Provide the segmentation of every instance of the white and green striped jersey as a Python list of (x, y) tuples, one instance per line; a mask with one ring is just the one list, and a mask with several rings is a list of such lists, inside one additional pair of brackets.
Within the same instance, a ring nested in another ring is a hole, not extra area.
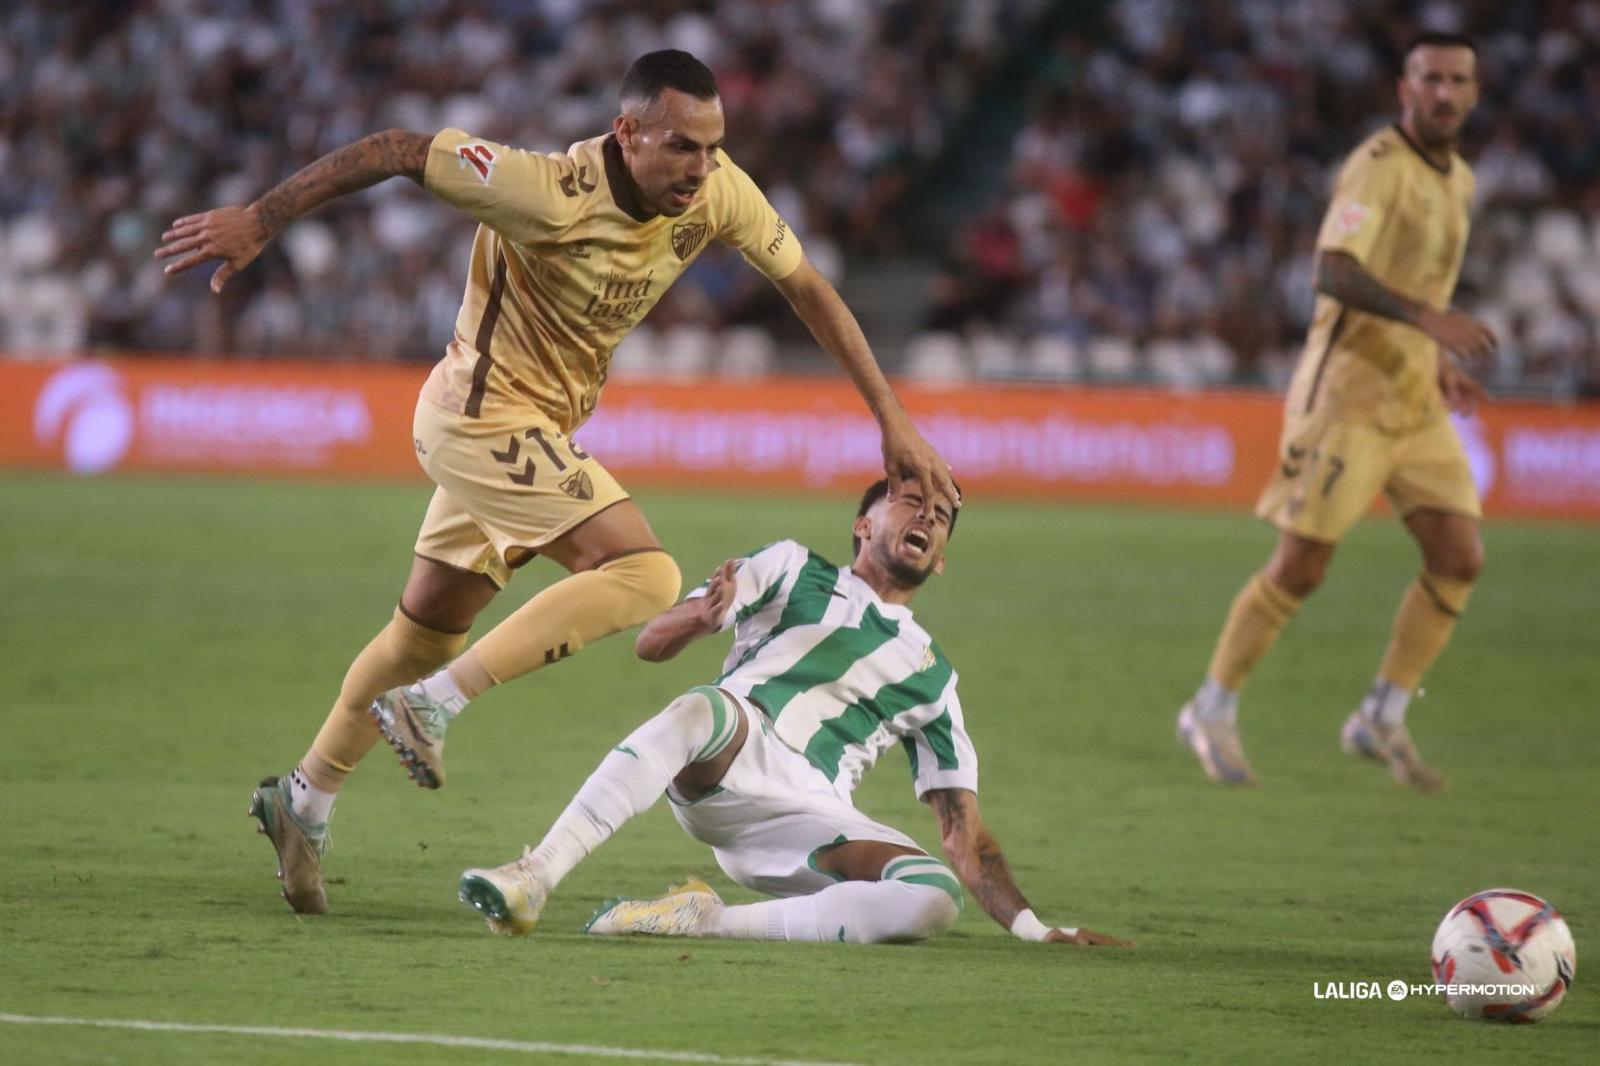
[[(734, 643), (717, 684), (760, 705), (772, 721), (778, 737), (809, 760), (846, 799), (878, 757), (897, 742), (907, 750), (917, 797), (932, 789), (961, 788), (977, 791), (977, 759), (965, 728), (956, 689), (957, 673), (907, 606), (884, 603), (866, 582), (789, 539), (767, 546), (739, 561), (735, 594), (720, 629), (735, 629)], [(689, 596), (705, 594), (703, 585)]]

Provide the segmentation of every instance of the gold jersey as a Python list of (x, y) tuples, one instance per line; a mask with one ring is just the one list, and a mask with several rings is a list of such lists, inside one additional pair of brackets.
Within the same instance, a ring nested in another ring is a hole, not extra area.
[[(1453, 152), (1449, 165), (1441, 170), (1395, 125), (1370, 135), (1344, 162), (1317, 240), (1317, 250), (1349, 253), (1380, 283), (1405, 296), (1439, 310), (1448, 308), (1456, 285), (1469, 232), (1474, 180), (1467, 163)], [(1408, 432), (1443, 417), (1445, 409), (1437, 388), (1437, 343), (1415, 327), (1351, 308), (1323, 294), (1317, 295), (1310, 333), (1289, 391), (1286, 410), (1291, 418), (1322, 416), (1365, 423), (1392, 433)]]
[(765, 276), (778, 281), (796, 269), (803, 257), (798, 240), (751, 179), (723, 154), (689, 209), (677, 218), (651, 214), (638, 203), (617, 142), (609, 135), (573, 144), (565, 154), (521, 151), (446, 128), (433, 139), (425, 168), (424, 188), (481, 222), (474, 241), (466, 289), (452, 339), (422, 392), (425, 399), (474, 419), (515, 406), (533, 407), (569, 435), (593, 412), (607, 376), (612, 350), (713, 238), (733, 245)]

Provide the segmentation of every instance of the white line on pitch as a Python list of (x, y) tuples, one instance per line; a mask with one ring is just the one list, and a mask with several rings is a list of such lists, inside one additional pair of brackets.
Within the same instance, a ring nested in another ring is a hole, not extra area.
[(340, 1041), (358, 1043), (408, 1044), (530, 1053), (709, 1064), (713, 1066), (847, 1066), (851, 1064), (769, 1059), (745, 1056), (729, 1056), (699, 1052), (655, 1050), (591, 1045), (509, 1040), (435, 1034), (184, 1023), (131, 1019), (101, 1019), (55, 1016), (37, 1016), (0, 1012), (0, 1022), (11, 1024), (87, 1027), (91, 1028)]

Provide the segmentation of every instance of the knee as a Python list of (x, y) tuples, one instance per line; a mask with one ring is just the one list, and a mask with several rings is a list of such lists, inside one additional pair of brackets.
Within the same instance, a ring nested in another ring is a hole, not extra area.
[(602, 564), (597, 569), (612, 575), (628, 586), (637, 595), (641, 616), (640, 621), (651, 618), (675, 604), (681, 589), (682, 577), (678, 566), (669, 554), (658, 548), (626, 555)]
[(1455, 547), (1441, 557), (1431, 561), (1427, 567), (1428, 573), (1464, 584), (1472, 584), (1477, 580), (1485, 564), (1485, 553), (1480, 541), (1472, 541)]
[(396, 657), (406, 670), (420, 677), (452, 661), (468, 643), (468, 634), (464, 632), (451, 632), (433, 629), (416, 623), (396, 625), (390, 629), (390, 643)]
[(900, 927), (890, 939), (898, 941), (913, 941), (931, 938), (943, 934), (954, 926), (961, 912), (959, 889), (954, 897), (947, 888), (923, 884), (906, 885), (908, 898), (900, 909)]
[(1296, 599), (1303, 599), (1316, 590), (1323, 581), (1331, 555), (1327, 552), (1286, 550), (1281, 548), (1272, 556), (1264, 570), (1265, 576), (1285, 592)]
[(709, 694), (698, 687), (676, 698), (661, 711), (659, 717), (671, 722), (686, 731), (699, 732), (713, 723), (715, 709)]
[(898, 927), (890, 938), (897, 940), (919, 940), (939, 935), (951, 928), (959, 918), (963, 899), (960, 885), (954, 874), (938, 860), (925, 856), (913, 856), (891, 861), (884, 869), (884, 882), (898, 885), (902, 898), (897, 907)]

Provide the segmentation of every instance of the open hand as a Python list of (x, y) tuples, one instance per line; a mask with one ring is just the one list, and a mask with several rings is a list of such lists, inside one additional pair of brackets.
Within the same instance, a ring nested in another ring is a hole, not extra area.
[(1135, 942), (1126, 940), (1084, 928), (1079, 928), (1071, 935), (1059, 928), (1052, 928), (1045, 938), (1045, 942), (1060, 943), (1090, 946), (1135, 947)]
[(689, 601), (695, 605), (697, 615), (707, 633), (713, 632), (719, 629), (729, 606), (732, 602), (736, 591), (736, 576), (739, 560), (728, 559), (710, 577), (705, 595)]
[(254, 260), (270, 238), (253, 207), (224, 207), (177, 219), (162, 235), (163, 244), (153, 253), (157, 259), (174, 259), (163, 270), (168, 276), (181, 273), (207, 260), (220, 259), (225, 260), (211, 276), (210, 289), (219, 294), (229, 278)]

